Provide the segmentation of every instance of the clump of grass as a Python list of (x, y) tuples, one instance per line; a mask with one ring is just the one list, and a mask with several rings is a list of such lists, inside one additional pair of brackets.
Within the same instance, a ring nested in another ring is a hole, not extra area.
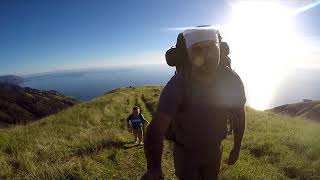
[[(114, 179), (137, 179), (146, 171), (146, 164), (142, 146), (136, 146), (131, 143), (133, 139), (132, 135), (126, 131), (126, 119), (134, 106), (139, 105), (146, 118), (150, 121), (156, 109), (162, 87), (143, 87), (119, 88), (87, 103), (80, 104), (56, 114), (27, 125), (8, 128), (0, 130), (0, 179)], [(247, 108), (247, 125), (239, 161), (233, 167), (222, 163), (220, 179), (287, 179), (291, 178), (302, 179), (320, 179), (320, 124), (300, 118), (292, 118), (274, 114), (270, 112), (262, 112)], [(166, 142), (163, 157), (163, 169), (167, 179), (175, 179), (174, 173), (171, 142)], [(232, 147), (233, 137), (228, 137), (224, 142), (224, 149), (223, 160), (227, 159), (228, 154)]]

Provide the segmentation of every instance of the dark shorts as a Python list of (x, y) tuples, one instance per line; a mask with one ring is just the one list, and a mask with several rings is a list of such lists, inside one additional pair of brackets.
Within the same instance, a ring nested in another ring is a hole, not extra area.
[(143, 127), (138, 127), (136, 128), (131, 128), (134, 130), (142, 130)]
[[(217, 180), (220, 169), (223, 148), (221, 143), (217, 143), (212, 153), (208, 154), (206, 158), (206, 156), (199, 156), (188, 152), (183, 146), (177, 145), (175, 143), (173, 153), (174, 159), (175, 173), (177, 177), (181, 180)], [(201, 157), (201, 159), (197, 158)]]
[(131, 129), (133, 130), (133, 133), (138, 133), (142, 132), (142, 127), (138, 128)]

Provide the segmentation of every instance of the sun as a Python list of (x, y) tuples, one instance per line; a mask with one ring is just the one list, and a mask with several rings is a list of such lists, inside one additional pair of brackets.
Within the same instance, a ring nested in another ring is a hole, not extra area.
[(232, 66), (240, 76), (244, 82), (247, 94), (248, 105), (256, 109), (261, 110), (267, 109), (271, 100), (276, 87), (286, 75), (286, 69), (293, 63), (290, 55), (292, 51), (298, 51), (297, 40), (298, 40), (292, 24), (293, 17), (290, 9), (275, 1), (270, 2), (262, 1), (247, 1), (237, 3), (232, 5), (232, 15), (230, 21), (227, 25), (223, 26), (221, 30), (224, 38), (230, 45), (231, 49)]

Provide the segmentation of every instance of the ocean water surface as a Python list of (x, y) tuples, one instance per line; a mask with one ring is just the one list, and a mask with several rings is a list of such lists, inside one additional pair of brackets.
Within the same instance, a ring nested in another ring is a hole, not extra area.
[(147, 65), (143, 66), (119, 67), (99, 69), (81, 70), (66, 71), (35, 75), (31, 75), (24, 77), (25, 81), (21, 86), (44, 90), (56, 90), (68, 96), (72, 96), (81, 101), (87, 101), (104, 94), (104, 93), (116, 88), (132, 86), (155, 85), (165, 85), (168, 80), (174, 75), (175, 69), (171, 68), (166, 65)]
[[(88, 69), (68, 71), (57, 72), (42, 74), (25, 76), (25, 81), (21, 86), (44, 90), (56, 90), (68, 96), (72, 96), (82, 101), (88, 101), (96, 97), (103, 95), (104, 93), (116, 88), (132, 86), (157, 85), (165, 85), (170, 79), (174, 75), (175, 69), (167, 66), (165, 63), (160, 65), (144, 65), (125, 67), (120, 67), (92, 69)], [(320, 71), (316, 69), (295, 69), (288, 73), (288, 74), (277, 87), (270, 100), (269, 108), (289, 103), (299, 102), (303, 99), (320, 100)], [(251, 96), (247, 93), (246, 95), (248, 100), (246, 104), (250, 106)], [(246, 86), (246, 82), (244, 80), (244, 86)]]

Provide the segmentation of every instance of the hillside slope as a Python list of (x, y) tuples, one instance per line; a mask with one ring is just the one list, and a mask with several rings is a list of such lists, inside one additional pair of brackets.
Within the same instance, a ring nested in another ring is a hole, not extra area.
[(12, 75), (6, 75), (4, 76), (0, 76), (0, 83), (13, 84), (17, 84), (15, 85), (21, 84), (24, 80), (23, 78), (18, 76)]
[(0, 123), (4, 124), (16, 124), (29, 122), (46, 116), (55, 113), (72, 106), (79, 102), (73, 98), (64, 96), (58, 92), (54, 91), (43, 91), (35, 89), (28, 88), (24, 88), (17, 85), (0, 83)]
[(288, 104), (276, 107), (271, 109), (270, 111), (277, 113), (285, 114), (290, 116), (297, 117), (301, 117), (310, 119), (315, 120), (320, 122), (320, 101), (306, 101), (297, 103), (289, 104)]
[[(151, 120), (151, 115), (155, 110), (162, 87), (135, 87), (114, 90), (90, 102), (80, 104), (56, 114), (24, 126), (19, 126), (7, 129), (0, 130), (0, 179), (97, 179), (137, 179), (145, 172), (146, 164), (142, 146), (135, 146), (131, 143), (133, 139), (131, 134), (126, 131), (126, 117), (131, 111), (132, 106), (139, 105), (147, 119)], [(291, 178), (302, 179), (320, 179), (320, 127), (318, 123), (301, 119), (295, 119), (267, 112), (257, 111), (247, 108), (247, 125), (240, 158), (236, 165), (228, 167), (223, 163), (220, 179), (287, 179)], [(174, 179), (174, 173), (170, 141), (166, 142), (163, 158), (163, 168), (167, 179)], [(224, 149), (223, 160), (225, 160), (231, 148), (232, 138), (230, 137), (224, 141)]]

